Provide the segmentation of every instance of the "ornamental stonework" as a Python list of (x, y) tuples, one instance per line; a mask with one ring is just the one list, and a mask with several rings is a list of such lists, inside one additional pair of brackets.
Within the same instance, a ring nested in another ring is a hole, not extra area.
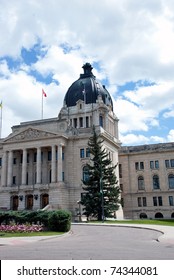
[(16, 135), (12, 137), (7, 140), (9, 142), (17, 141), (30, 140), (41, 138), (48, 138), (54, 136), (55, 136), (55, 134), (44, 131), (42, 131), (35, 129), (30, 128), (25, 131), (21, 132), (21, 133)]

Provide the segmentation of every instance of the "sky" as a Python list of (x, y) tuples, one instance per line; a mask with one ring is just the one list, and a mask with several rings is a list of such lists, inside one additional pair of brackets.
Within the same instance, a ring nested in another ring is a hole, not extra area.
[(56, 118), (62, 106), (64, 97), (69, 87), (83, 72), (82, 65), (87, 62), (91, 63), (93, 67), (93, 73), (106, 87), (113, 99), (115, 113), (119, 120), (119, 138), (123, 145), (135, 145), (159, 143), (174, 141), (174, 10), (174, 0), (148, 0), (144, 1), (136, 0), (55, 0), (0, 0), (0, 103), (2, 100), (2, 124), (1, 137), (7, 137), (11, 132), (11, 127), (22, 122), (42, 119), (42, 88), (48, 96), (43, 98), (43, 118)]

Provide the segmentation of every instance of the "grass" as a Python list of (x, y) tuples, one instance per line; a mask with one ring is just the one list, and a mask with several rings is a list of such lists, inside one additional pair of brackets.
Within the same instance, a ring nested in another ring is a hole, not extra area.
[[(108, 220), (104, 221), (104, 223), (125, 224), (142, 224), (159, 225), (170, 226), (174, 226), (174, 221), (173, 219), (169, 220), (165, 219), (157, 220), (158, 219), (153, 220), (149, 219), (140, 219), (138, 220)], [(99, 221), (94, 221), (97, 222)]]
[(61, 235), (65, 233), (63, 232), (47, 231), (41, 231), (43, 232), (38, 232), (22, 233), (12, 233), (0, 232), (0, 238), (13, 237), (25, 237), (40, 236), (46, 236)]

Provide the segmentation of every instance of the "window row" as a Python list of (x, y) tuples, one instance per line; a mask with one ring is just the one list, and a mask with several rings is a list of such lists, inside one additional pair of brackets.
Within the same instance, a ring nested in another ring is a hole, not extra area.
[[(153, 196), (152, 199), (153, 206), (163, 206), (163, 201), (162, 196)], [(147, 198), (145, 197), (138, 197), (137, 199), (137, 203), (138, 207), (147, 207)], [(168, 196), (168, 205), (170, 206), (174, 206), (174, 197), (172, 196)]]
[[(157, 160), (153, 160), (155, 161), (150, 161), (149, 165), (150, 169), (159, 169), (159, 161)], [(165, 167), (168, 168), (174, 168), (174, 159), (169, 159), (171, 160), (166, 159), (168, 160), (165, 160)], [(140, 162), (135, 162), (135, 169), (138, 170), (144, 170), (144, 162), (142, 161)]]
[[(154, 175), (152, 178), (152, 186), (154, 190), (159, 189), (160, 189), (160, 182), (159, 177), (158, 175)], [(139, 176), (138, 179), (138, 190), (145, 190), (145, 183), (144, 178), (143, 176)], [(169, 174), (168, 177), (168, 188), (170, 189), (174, 189), (174, 176), (173, 174)]]

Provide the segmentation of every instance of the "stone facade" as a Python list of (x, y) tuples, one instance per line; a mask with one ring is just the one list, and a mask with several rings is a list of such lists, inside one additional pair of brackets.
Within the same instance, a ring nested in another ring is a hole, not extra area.
[[(71, 211), (74, 216), (79, 212), (79, 203), (83, 189), (82, 179), (84, 175), (84, 167), (89, 160), (88, 145), (88, 140), (91, 135), (93, 124), (104, 140), (104, 146), (110, 155), (114, 164), (118, 164), (118, 151), (120, 144), (118, 137), (118, 120), (113, 111), (110, 95), (102, 85), (97, 82), (91, 71), (92, 67), (86, 64), (84, 72), (76, 82), (75, 90), (70, 87), (68, 93), (71, 92), (71, 98), (65, 96), (63, 107), (56, 118), (47, 119), (22, 123), (12, 127), (12, 133), (6, 138), (0, 140), (0, 209), (7, 209), (20, 210), (24, 209), (33, 210), (46, 208), (53, 209), (66, 209)], [(77, 87), (81, 86), (81, 82), (86, 83), (85, 93), (87, 96), (87, 100)], [(72, 99), (75, 104), (70, 104)], [(96, 99), (92, 98), (95, 93)], [(79, 90), (79, 94), (77, 97), (77, 90)], [(116, 171), (118, 178), (118, 167)], [(93, 100), (91, 104), (90, 99)]]
[[(6, 209), (21, 210), (26, 209), (31, 210), (44, 209), (66, 209), (72, 212), (74, 219), (82, 211), (79, 203), (83, 190), (82, 180), (85, 175), (85, 167), (90, 158), (87, 144), (92, 132), (93, 124), (104, 140), (104, 146), (113, 162), (113, 165), (119, 164), (116, 170), (116, 175), (119, 180), (123, 205), (124, 217), (132, 219), (141, 218), (155, 218), (160, 217), (169, 218), (174, 217), (174, 143), (169, 143), (128, 147), (121, 147), (118, 137), (118, 119), (113, 111), (112, 99), (104, 86), (96, 80), (92, 72), (91, 64), (87, 63), (83, 66), (84, 74), (81, 74), (79, 79), (72, 84), (65, 95), (64, 103), (57, 117), (48, 119), (25, 122), (12, 127), (12, 133), (7, 137), (0, 140), (0, 209)], [(116, 213), (118, 220), (123, 218), (122, 206)]]
[(120, 184), (122, 191), (122, 195), (124, 215), (125, 218), (135, 219), (140, 218), (174, 218), (174, 143), (163, 143), (161, 144), (146, 145), (136, 146), (122, 147), (119, 152), (119, 170)]

